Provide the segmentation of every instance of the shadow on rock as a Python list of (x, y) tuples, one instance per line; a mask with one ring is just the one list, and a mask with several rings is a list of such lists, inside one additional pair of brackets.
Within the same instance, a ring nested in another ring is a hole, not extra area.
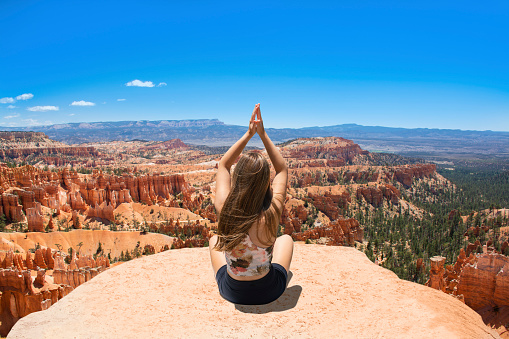
[(293, 276), (293, 274), (290, 270), (288, 273), (287, 282), (286, 286), (288, 287), (289, 284)]

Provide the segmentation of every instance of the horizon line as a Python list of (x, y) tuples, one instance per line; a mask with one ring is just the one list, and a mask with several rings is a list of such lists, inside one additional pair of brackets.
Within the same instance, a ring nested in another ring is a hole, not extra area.
[[(25, 130), (20, 130), (20, 132), (27, 132), (26, 129), (33, 128), (46, 128), (54, 126), (71, 125), (87, 124), (110, 123), (135, 122), (164, 122), (162, 121), (173, 122), (198, 121), (216, 121), (222, 123), (219, 125), (238, 127), (248, 127), (243, 125), (229, 124), (226, 123), (217, 118), (200, 118), (198, 119), (190, 119), (172, 120), (168, 119), (156, 120), (122, 120), (112, 121), (74, 122), (58, 123), (46, 125), (18, 126), (0, 126), (0, 132), (2, 128), (14, 129), (19, 128)], [(466, 129), (438, 128), (419, 127), (415, 128), (407, 127), (382, 126), (378, 125), (363, 125), (355, 123), (343, 123), (345, 124), (300, 127), (297, 128), (293, 127), (267, 127), (266, 130), (285, 130), (283, 129), (297, 130), (315, 128), (322, 128), (342, 126), (349, 126), (372, 127), (392, 129), (421, 130), (434, 130), (451, 131), (474, 132), (509, 133), (509, 131), (478, 130)], [(6, 130), (6, 132), (17, 132), (14, 130)], [(176, 128), (183, 128), (181, 127), (173, 127)]]

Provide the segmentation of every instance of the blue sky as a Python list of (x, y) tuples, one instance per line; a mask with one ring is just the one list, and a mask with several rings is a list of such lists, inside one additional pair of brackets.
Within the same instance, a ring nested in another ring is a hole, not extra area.
[[(254, 104), (260, 102), (266, 127), (292, 127), (323, 126), (347, 123), (413, 128), (417, 127), (509, 131), (509, 1), (330, 1), (286, 2), (282, 1), (230, 2), (195, 1), (22, 1), (1, 0), (0, 5), (0, 34), (2, 41), (0, 56), (0, 126), (21, 126), (73, 122), (217, 118), (228, 124), (246, 125)], [(126, 86), (130, 83), (154, 87)]]

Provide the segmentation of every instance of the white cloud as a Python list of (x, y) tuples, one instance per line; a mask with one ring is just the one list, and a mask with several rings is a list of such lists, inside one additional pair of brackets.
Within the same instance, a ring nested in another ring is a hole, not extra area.
[(20, 114), (16, 113), (15, 113), (11, 115), (4, 116), (4, 119), (10, 119), (20, 117)]
[(5, 98), (0, 98), (0, 103), (4, 103), (2, 104), (9, 103), (13, 103), (15, 102), (14, 98), (10, 97), (3, 97)]
[(151, 81), (141, 81), (137, 79), (134, 80), (129, 82), (124, 85), (128, 86), (143, 87), (153, 87), (155, 86), (153, 82)]
[(54, 123), (51, 121), (39, 122), (38, 120), (32, 119), (23, 119), (22, 122), (28, 126), (33, 126), (50, 125)]
[(156, 86), (159, 87), (167, 86), (167, 83), (163, 82), (161, 82)]
[(23, 119), (22, 121), (29, 126), (38, 125), (42, 124), (41, 123), (34, 119)]
[(74, 113), (70, 113), (72, 114), (69, 114), (69, 116), (73, 116), (77, 114)]
[(7, 108), (9, 109), (13, 109), (17, 107), (13, 105), (9, 105)]
[(43, 112), (48, 111), (58, 111), (59, 109), (59, 107), (55, 106), (33, 106), (35, 107), (30, 107), (26, 110), (33, 111)]
[(27, 93), (19, 95), (15, 98), (18, 100), (26, 100), (31, 99), (35, 96), (31, 93)]
[(117, 101), (126, 101), (126, 99), (117, 99)]
[(95, 106), (95, 103), (91, 102), (87, 102), (83, 100), (79, 101), (74, 101), (69, 105), (74, 106)]

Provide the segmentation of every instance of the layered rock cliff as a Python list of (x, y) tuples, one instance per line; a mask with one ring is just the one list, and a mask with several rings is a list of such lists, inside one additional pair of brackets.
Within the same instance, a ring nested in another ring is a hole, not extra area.
[(32, 148), (37, 147), (64, 147), (69, 146), (61, 142), (50, 139), (45, 133), (39, 132), (12, 132), (0, 131), (0, 149)]
[(380, 207), (383, 203), (384, 199), (391, 202), (393, 204), (398, 204), (401, 195), (398, 189), (392, 185), (388, 184), (377, 186), (359, 187), (356, 192), (357, 197), (359, 200), (362, 196), (367, 202), (376, 207)]
[(333, 167), (343, 166), (352, 163), (357, 156), (363, 154), (368, 154), (369, 152), (361, 149), (359, 145), (350, 140), (338, 137), (328, 137), (324, 138), (306, 138), (298, 139), (289, 143), (281, 148), (282, 155), (286, 158), (293, 158), (301, 162), (290, 162), (290, 167), (301, 167), (305, 166), (312, 167), (328, 166)]
[[(290, 184), (295, 187), (306, 187), (314, 185), (322, 186), (325, 183), (329, 184), (346, 183), (357, 183), (362, 184), (379, 182), (388, 184), (393, 181), (401, 183), (405, 189), (411, 187), (413, 180), (430, 177), (436, 172), (436, 165), (432, 164), (413, 164), (408, 165), (389, 167), (375, 167), (368, 169), (354, 165), (354, 169), (347, 168), (325, 167), (320, 167), (320, 169), (310, 168), (298, 168), (291, 170)], [(293, 161), (289, 160), (290, 164)]]
[(29, 156), (36, 156), (52, 158), (51, 156), (55, 155), (75, 157), (97, 157), (101, 154), (93, 147), (69, 146), (60, 142), (49, 139), (49, 137), (43, 133), (39, 132), (0, 132), (0, 159), (11, 158), (11, 159), (22, 158)]
[(25, 148), (0, 149), (0, 159), (25, 157), (29, 155), (53, 155), (57, 154), (61, 155), (81, 157), (96, 157), (101, 154), (93, 147), (78, 147), (69, 146), (67, 147), (47, 147)]

